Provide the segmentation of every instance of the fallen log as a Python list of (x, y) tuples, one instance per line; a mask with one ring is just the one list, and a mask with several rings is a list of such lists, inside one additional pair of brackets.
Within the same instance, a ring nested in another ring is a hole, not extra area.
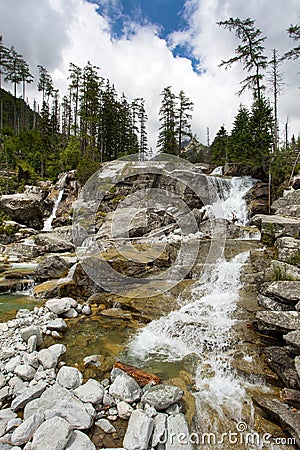
[(128, 365), (118, 361), (114, 364), (114, 367), (120, 369), (126, 373), (130, 376), (135, 379), (135, 380), (140, 386), (144, 386), (148, 384), (149, 383), (156, 385), (161, 383), (161, 379), (156, 375), (144, 371), (133, 366)]

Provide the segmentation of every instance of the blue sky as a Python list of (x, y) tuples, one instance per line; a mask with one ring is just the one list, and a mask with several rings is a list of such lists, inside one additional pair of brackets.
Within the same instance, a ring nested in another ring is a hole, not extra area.
[[(104, 0), (87, 0), (91, 3), (97, 4), (97, 10), (100, 15), (104, 15), (109, 19), (111, 26), (113, 36), (117, 39), (121, 39), (127, 31), (127, 27), (128, 23), (135, 22), (143, 26), (151, 24), (157, 27), (157, 32), (160, 37), (168, 42), (169, 37), (175, 32), (179, 32), (188, 28), (188, 23), (185, 16), (185, 0), (114, 0), (110, 1)], [(199, 73), (199, 61), (190, 50), (188, 45), (177, 45), (171, 49), (174, 56), (189, 58), (195, 72)]]
[(128, 20), (137, 22), (143, 25), (149, 23), (160, 26), (160, 35), (165, 38), (174, 31), (178, 30), (187, 25), (184, 15), (184, 8), (185, 0), (119, 0), (116, 2), (112, 1), (108, 2), (99, 0), (88, 0), (92, 3), (97, 3), (99, 14), (104, 14), (109, 16), (112, 22), (114, 34), (118, 37), (122, 37), (124, 26)]

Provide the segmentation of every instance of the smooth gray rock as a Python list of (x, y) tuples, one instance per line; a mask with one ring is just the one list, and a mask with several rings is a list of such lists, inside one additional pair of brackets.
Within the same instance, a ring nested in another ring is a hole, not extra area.
[(16, 356), (10, 359), (5, 365), (5, 371), (8, 372), (14, 372), (15, 368), (19, 365), (21, 364), (21, 359), (20, 355), (16, 355)]
[(46, 369), (55, 368), (57, 364), (58, 359), (57, 356), (48, 349), (47, 348), (45, 349), (40, 350), (37, 356), (38, 360), (45, 370)]
[(41, 396), (41, 395), (44, 391), (46, 389), (47, 385), (44, 381), (39, 381), (36, 385), (29, 387), (25, 388), (25, 390), (12, 401), (11, 408), (15, 411), (25, 407), (25, 405), (31, 401), (32, 400), (37, 398)]
[(79, 399), (70, 393), (67, 397), (65, 397), (62, 401), (58, 403), (51, 409), (46, 411), (45, 415), (46, 419), (48, 419), (57, 416), (61, 417), (68, 421), (72, 425), (73, 429), (87, 429), (91, 427), (93, 423), (93, 416), (95, 415), (95, 411), (91, 404), (85, 403), (87, 404), (82, 403)]
[(28, 342), (28, 340), (31, 336), (35, 335), (37, 339), (37, 344), (38, 346), (42, 344), (43, 340), (40, 330), (37, 326), (33, 325), (30, 325), (30, 326), (22, 328), (20, 331), (20, 334), (22, 338), (25, 342)]
[(75, 388), (74, 393), (82, 402), (86, 402), (94, 404), (98, 404), (102, 402), (103, 396), (103, 389), (100, 384), (99, 382), (98, 382), (94, 379), (89, 379), (86, 383), (80, 386), (76, 389)]
[(65, 397), (69, 395), (69, 391), (56, 383), (55, 383), (43, 392), (40, 398), (35, 399), (30, 402), (25, 406), (24, 413), (24, 419), (28, 419), (31, 416), (39, 411), (44, 411), (48, 410), (52, 408), (57, 404)]
[(0, 436), (2, 436), (5, 434), (7, 426), (10, 420), (16, 419), (17, 416), (10, 408), (0, 409)]
[(122, 401), (118, 402), (116, 406), (117, 406), (118, 416), (122, 419), (128, 419), (133, 411), (134, 410), (130, 404), (126, 402)]
[(146, 404), (147, 403), (153, 407), (158, 410), (162, 410), (167, 408), (174, 403), (180, 401), (183, 395), (183, 391), (175, 386), (168, 385), (164, 385), (160, 384), (149, 388), (144, 394), (141, 399), (142, 404)]
[(33, 379), (36, 372), (36, 371), (31, 365), (27, 364), (20, 364), (22, 365), (18, 365), (14, 370), (14, 372), (17, 376), (26, 381), (29, 381)]
[(72, 433), (72, 427), (67, 421), (60, 417), (54, 417), (50, 419), (43, 422), (34, 435), (32, 442), (32, 450), (64, 450), (69, 440)]
[(36, 281), (45, 281), (51, 279), (64, 278), (68, 273), (69, 267), (65, 260), (58, 256), (53, 256), (45, 259), (44, 261), (40, 262), (34, 271), (33, 276)]
[(114, 426), (106, 419), (103, 418), (98, 420), (95, 423), (95, 425), (101, 428), (104, 432), (109, 434), (117, 432)]
[(13, 445), (22, 445), (31, 440), (32, 437), (35, 432), (42, 423), (43, 423), (44, 419), (44, 413), (40, 412), (39, 413), (32, 416), (28, 419), (23, 422), (12, 434), (11, 440)]
[(59, 371), (57, 375), (57, 380), (56, 380), (58, 384), (68, 389), (75, 389), (79, 387), (82, 383), (83, 381), (83, 377), (80, 371), (77, 369), (73, 367), (69, 366), (63, 366)]
[(96, 447), (87, 435), (83, 433), (78, 430), (74, 430), (65, 448), (65, 450), (96, 450)]
[(84, 366), (87, 367), (91, 365), (93, 365), (97, 367), (100, 367), (101, 365), (101, 355), (92, 355), (85, 357), (83, 361), (84, 361)]
[(37, 357), (39, 361), (45, 369), (55, 368), (57, 364), (59, 357), (66, 352), (66, 348), (64, 345), (60, 344), (55, 344), (45, 349), (40, 350), (37, 355)]
[(33, 335), (29, 337), (27, 343), (27, 349), (29, 353), (36, 351), (37, 345), (37, 336), (35, 335)]
[(69, 311), (72, 307), (73, 299), (71, 299), (72, 301), (70, 301), (68, 297), (64, 297), (66, 298), (56, 298), (48, 300), (45, 304), (46, 307), (52, 312), (58, 315), (63, 314)]
[(22, 423), (23, 422), (21, 418), (14, 418), (16, 419), (11, 419), (7, 424), (6, 429), (6, 433), (7, 433), (13, 430), (17, 427), (19, 427)]
[[(172, 415), (168, 416), (167, 421), (167, 432), (168, 438), (166, 444), (166, 450), (182, 450), (183, 448), (186, 450), (194, 450), (193, 446), (189, 442), (189, 437), (190, 433), (188, 427), (185, 416), (181, 413), (174, 416)], [(182, 437), (186, 435), (186, 440), (182, 442)]]
[(128, 424), (127, 430), (123, 441), (123, 445), (125, 449), (130, 450), (147, 450), (148, 446), (153, 429), (153, 419), (148, 416), (143, 410), (139, 409), (134, 410), (130, 417)]
[(67, 327), (67, 325), (65, 321), (61, 318), (57, 318), (52, 320), (51, 319), (48, 323), (47, 321), (47, 328), (50, 330), (55, 330), (62, 331), (66, 329)]
[(70, 308), (70, 310), (63, 314), (64, 317), (69, 318), (76, 318), (78, 316), (78, 312), (73, 308)]
[(10, 394), (10, 390), (8, 386), (4, 386), (4, 387), (0, 389), (0, 402), (4, 402), (5, 400), (9, 398)]
[(154, 427), (151, 442), (152, 447), (155, 447), (160, 443), (164, 442), (167, 435), (167, 414), (162, 413), (158, 413), (154, 418)]
[(133, 378), (126, 374), (119, 374), (111, 385), (109, 389), (109, 394), (116, 398), (124, 401), (130, 403), (132, 403), (140, 399), (142, 395), (142, 391), (137, 382)]

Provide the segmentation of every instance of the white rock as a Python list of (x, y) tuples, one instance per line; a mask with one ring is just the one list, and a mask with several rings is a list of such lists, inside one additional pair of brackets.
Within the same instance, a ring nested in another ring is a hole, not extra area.
[[(93, 423), (93, 419), (95, 412), (91, 404), (85, 403), (87, 404), (82, 403), (79, 399), (70, 393), (69, 395), (51, 409), (46, 411), (45, 415), (46, 419), (49, 419), (56, 416), (62, 417), (66, 420), (72, 425), (73, 429), (87, 429), (91, 427)], [(86, 405), (90, 405), (87, 409)]]
[(134, 410), (131, 405), (126, 402), (122, 401), (120, 401), (117, 405), (118, 416), (122, 419), (128, 419), (133, 411)]
[(151, 442), (152, 447), (156, 447), (158, 444), (163, 442), (164, 441), (164, 437), (166, 437), (167, 427), (167, 414), (162, 413), (158, 413), (154, 418), (154, 427)]
[(45, 382), (42, 381), (36, 384), (36, 385), (25, 388), (25, 390), (12, 401), (11, 408), (15, 411), (25, 407), (26, 404), (30, 402), (30, 401), (39, 397), (43, 393), (47, 386)]
[(14, 357), (10, 359), (10, 360), (5, 366), (5, 371), (8, 372), (14, 372), (15, 368), (21, 363), (21, 359), (20, 355), (18, 355)]
[(95, 422), (95, 425), (101, 428), (104, 432), (109, 434), (117, 432), (114, 426), (106, 419), (102, 418)]
[(67, 450), (96, 450), (95, 446), (86, 434), (83, 433), (78, 430), (74, 430), (65, 448)]
[(13, 445), (22, 445), (31, 440), (32, 437), (35, 432), (42, 423), (43, 423), (44, 419), (44, 415), (41, 411), (39, 413), (32, 416), (28, 419), (23, 422), (12, 434), (11, 440)]
[(101, 365), (101, 355), (92, 355), (85, 357), (83, 361), (84, 361), (84, 366), (87, 367), (90, 365), (95, 365), (93, 366), (100, 367)]
[(70, 310), (71, 306), (71, 305), (67, 298), (54, 298), (56, 299), (51, 299), (46, 302), (45, 305), (50, 311), (58, 315), (63, 314)]
[(6, 434), (7, 433), (11, 431), (15, 428), (21, 425), (22, 421), (23, 420), (19, 418), (15, 418), (10, 420), (9, 421), (7, 424), (5, 432), (6, 430)]
[(140, 399), (142, 395), (142, 390), (134, 379), (123, 372), (122, 374), (117, 376), (113, 383), (111, 385), (109, 389), (109, 393), (114, 397), (129, 403), (132, 403)]
[(38, 340), (36, 335), (33, 335), (29, 337), (27, 343), (27, 349), (29, 353), (36, 351), (37, 345)]
[(4, 386), (4, 387), (0, 389), (0, 402), (2, 402), (6, 400), (10, 395), (10, 390), (8, 386)]
[(143, 450), (148, 448), (149, 443), (153, 428), (153, 419), (148, 416), (143, 410), (139, 409), (133, 411), (130, 418), (128, 423), (128, 427), (124, 438), (123, 445), (127, 450)]
[(78, 316), (78, 312), (73, 308), (69, 308), (71, 309), (63, 314), (65, 316), (63, 317), (70, 318), (76, 318)]
[(34, 435), (32, 442), (32, 450), (64, 450), (71, 435), (72, 431), (72, 427), (67, 421), (60, 417), (54, 417), (50, 419), (43, 422)]
[(100, 384), (96, 380), (92, 379), (89, 379), (86, 383), (80, 386), (76, 389), (75, 388), (74, 393), (81, 401), (90, 403), (95, 404), (101, 403), (103, 398), (103, 389)]
[(33, 379), (36, 372), (36, 371), (31, 365), (27, 364), (20, 364), (22, 365), (18, 365), (14, 370), (14, 373), (19, 377), (26, 381), (28, 380), (29, 381)]
[(183, 446), (185, 450), (194, 450), (192, 445), (188, 442), (187, 438), (184, 445), (180, 441), (180, 435), (188, 437), (190, 435), (188, 427), (185, 416), (181, 413), (174, 416), (172, 415), (168, 416), (167, 421), (167, 434), (168, 438), (166, 444), (166, 450), (182, 450)]
[(35, 335), (37, 338), (37, 345), (41, 345), (43, 341), (42, 336), (40, 330), (37, 326), (31, 325), (20, 330), (20, 334), (22, 338), (25, 342), (28, 342), (28, 340), (31, 336)]
[(47, 324), (48, 331), (51, 330), (57, 330), (61, 331), (67, 328), (67, 325), (65, 321), (61, 318), (56, 318), (56, 319), (49, 321)]
[(58, 359), (57, 357), (50, 349), (46, 348), (39, 351), (37, 355), (38, 360), (45, 370), (46, 369), (55, 368), (57, 364)]
[(81, 372), (77, 369), (73, 367), (67, 366), (63, 366), (59, 371), (57, 375), (57, 383), (64, 387), (68, 389), (75, 389), (79, 387), (82, 383), (83, 379)]
[(3, 374), (0, 372), (0, 388), (4, 387), (6, 383), (6, 380)]

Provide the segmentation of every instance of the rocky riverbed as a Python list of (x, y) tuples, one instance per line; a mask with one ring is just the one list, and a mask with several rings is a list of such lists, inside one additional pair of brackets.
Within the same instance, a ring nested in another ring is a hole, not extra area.
[[(158, 384), (141, 385), (133, 377), (113, 366), (117, 356), (110, 345), (105, 358), (101, 348), (99, 353), (86, 354), (92, 342), (86, 337), (84, 356), (76, 357), (82, 345), (76, 331), (81, 323), (92, 323), (95, 337), (100, 328), (109, 327), (112, 333), (121, 336), (121, 330), (136, 330), (178, 308), (179, 293), (182, 302), (188, 296), (204, 265), (210, 248), (211, 225), (202, 206), (188, 189), (182, 196), (193, 210), (199, 227), (199, 234), (191, 238), (201, 241), (197, 263), (182, 281), (168, 292), (161, 294), (159, 284), (144, 285), (142, 295), (132, 285), (130, 295), (126, 296), (105, 292), (87, 276), (74, 252), (72, 228), (69, 224), (72, 201), (76, 198), (78, 188), (73, 174), (64, 178), (65, 195), (54, 219), (54, 229), (48, 232), (42, 231), (43, 220), (50, 215), (51, 207), (46, 207), (47, 202), (53, 206), (60, 187), (47, 185), (48, 197), (44, 195), (45, 185), (36, 190), (27, 188), (26, 199), (6, 198), (2, 206), (13, 215), (18, 204), (25, 211), (34, 199), (29, 196), (38, 196), (42, 206), (36, 222), (30, 222), (34, 212), (13, 216), (15, 220), (7, 220), (2, 238), (0, 292), (5, 293), (34, 285), (34, 293), (37, 304), (33, 310), (21, 309), (6, 322), (0, 323), (0, 340), (2, 350), (0, 354), (0, 450), (13, 449), (84, 449), (107, 448), (175, 450), (182, 447), (173, 436), (182, 433), (188, 435), (193, 429), (192, 419), (195, 414), (195, 400), (189, 391), (195, 389), (191, 375)], [(251, 213), (262, 213), (253, 217), (253, 223), (261, 230), (264, 249), (251, 250), (252, 267), (244, 276), (252, 286), (254, 275), (259, 292), (257, 317), (250, 330), (257, 332), (272, 344), (262, 352), (261, 359), (276, 373), (268, 379), (284, 387), (281, 400), (255, 395), (254, 403), (278, 424), (299, 444), (299, 290), (299, 197), (293, 192), (272, 206), (273, 216), (266, 216), (265, 185), (259, 183), (247, 193)], [(182, 237), (175, 224), (163, 210), (149, 212), (147, 219), (136, 217), (128, 233), (135, 243), (129, 250), (124, 244), (121, 255), (111, 247), (107, 233), (114, 209), (125, 196), (135, 191), (141, 183), (154, 183), (148, 176), (118, 185), (103, 203), (97, 217), (97, 240), (107, 240), (108, 244), (101, 256), (117, 271), (135, 277), (143, 277), (143, 273), (155, 275), (174, 263)], [(217, 219), (228, 237), (224, 255), (229, 259), (240, 252), (253, 248), (253, 244), (243, 239), (244, 235), (256, 235), (257, 228), (238, 226), (225, 219)], [(148, 248), (143, 238), (158, 240), (162, 232), (166, 234), (165, 249), (155, 261), (142, 255)], [(28, 269), (12, 269), (12, 264), (33, 264), (34, 268)], [(251, 376), (251, 369), (245, 370), (246, 362), (242, 359), (238, 370)], [(66, 345), (71, 346), (71, 338), (73, 349), (71, 363)], [(162, 179), (157, 184), (165, 188), (166, 180)], [(191, 444), (186, 444), (185, 449), (193, 448)], [(171, 188), (176, 191), (174, 183)]]
[(262, 251), (252, 251), (251, 257), (253, 265), (258, 272), (256, 279), (259, 294), (257, 300), (259, 307), (254, 325), (258, 332), (269, 337), (271, 344), (264, 349), (262, 357), (279, 378), (282, 389), (281, 394), (281, 401), (255, 397), (253, 402), (278, 422), (294, 439), (299, 447), (300, 445), (300, 295), (300, 191), (291, 190), (272, 204), (272, 215), (258, 215), (253, 217), (252, 221), (261, 231), (261, 241), (267, 247)]

